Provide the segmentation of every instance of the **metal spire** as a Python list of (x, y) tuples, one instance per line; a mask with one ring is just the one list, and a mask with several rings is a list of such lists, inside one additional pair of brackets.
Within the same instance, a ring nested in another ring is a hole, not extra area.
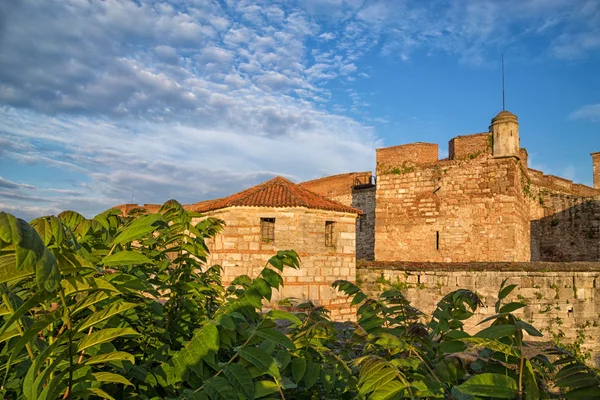
[(502, 53), (502, 102), (503, 112), (505, 109), (505, 77), (504, 62), (504, 58)]

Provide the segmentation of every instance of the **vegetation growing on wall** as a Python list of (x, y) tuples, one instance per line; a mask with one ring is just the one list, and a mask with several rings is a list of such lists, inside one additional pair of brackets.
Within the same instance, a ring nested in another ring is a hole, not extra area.
[(444, 296), (429, 321), (405, 299), (400, 290), (389, 290), (372, 300), (352, 282), (338, 281), (333, 286), (350, 296), (357, 309), (357, 323), (338, 331), (325, 310), (308, 303), (297, 305), (295, 314), (280, 310), (261, 312), (262, 304), (284, 283), (281, 275), (285, 268), (300, 269), (300, 260), (294, 251), (278, 251), (256, 277), (240, 276), (225, 288), (221, 282), (221, 267), (204, 265), (208, 251), (204, 241), (221, 230), (221, 223), (213, 218), (191, 223), (196, 214), (186, 211), (176, 201), (168, 201), (157, 214), (124, 216), (112, 209), (89, 220), (71, 210), (58, 215), (39, 218), (29, 223), (0, 211), (0, 315), (0, 396), (5, 399), (299, 399), (504, 398), (535, 399), (544, 397), (593, 398), (600, 396), (598, 375), (566, 351), (556, 348), (544, 353), (527, 351), (526, 335), (541, 335), (536, 329), (512, 313), (525, 305), (519, 302), (503, 303), (515, 285), (501, 286), (494, 315), (482, 322), (491, 324), (472, 337), (463, 331), (463, 324), (482, 303), (475, 293), (461, 289)]

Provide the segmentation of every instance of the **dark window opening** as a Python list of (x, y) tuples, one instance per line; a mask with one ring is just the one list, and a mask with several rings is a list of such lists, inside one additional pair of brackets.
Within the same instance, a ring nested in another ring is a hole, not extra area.
[(274, 242), (275, 236), (275, 218), (260, 218), (261, 236), (261, 241), (265, 243), (270, 243)]
[(436, 231), (436, 250), (439, 250), (440, 248), (440, 238), (439, 231)]
[(360, 215), (358, 221), (359, 232), (363, 232), (364, 228), (365, 230), (366, 219), (366, 215)]
[(328, 247), (334, 247), (334, 232), (335, 222), (333, 221), (326, 221), (325, 224), (325, 246)]

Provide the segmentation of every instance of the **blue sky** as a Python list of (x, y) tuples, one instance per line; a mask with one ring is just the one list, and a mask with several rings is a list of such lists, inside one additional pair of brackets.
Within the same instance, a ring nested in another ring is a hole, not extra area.
[(0, 3), (0, 209), (27, 218), (73, 209), (90, 216), (113, 205), (132, 201), (139, 203), (163, 202), (173, 197), (184, 203), (226, 195), (278, 175), (299, 181), (345, 172), (375, 169), (374, 148), (418, 141), (439, 143), (442, 157), (447, 155), (447, 141), (454, 136), (486, 131), (492, 117), (501, 110), (500, 57), (505, 54), (507, 108), (519, 116), (522, 146), (529, 150), (530, 167), (592, 185), (591, 152), (600, 151), (600, 0), (503, 0), (419, 1), (343, 0), (263, 1), (205, 0), (186, 1), (74, 0), (47, 1), (23, 0)]

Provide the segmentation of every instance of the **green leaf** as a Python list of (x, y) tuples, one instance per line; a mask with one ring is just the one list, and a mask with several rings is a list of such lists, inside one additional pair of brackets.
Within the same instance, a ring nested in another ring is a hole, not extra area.
[(279, 371), (276, 364), (275, 360), (269, 355), (264, 352), (260, 349), (255, 347), (241, 348), (238, 353), (241, 357), (249, 362), (259, 369), (261, 372), (266, 373), (276, 378), (279, 378)]
[(525, 321), (519, 320), (516, 324), (517, 327), (524, 330), (531, 336), (539, 337), (543, 337), (543, 334), (531, 325)]
[(310, 389), (316, 383), (320, 375), (320, 371), (321, 367), (320, 364), (310, 361), (308, 361), (307, 364), (306, 371), (303, 378), (306, 389)]
[(87, 388), (87, 391), (92, 394), (101, 398), (109, 400), (115, 400), (115, 398), (111, 396), (100, 388)]
[(95, 381), (107, 383), (116, 383), (123, 384), (129, 386), (133, 386), (133, 384), (126, 378), (121, 375), (113, 373), (107, 372), (98, 372), (96, 373), (92, 373)]
[(241, 394), (247, 399), (254, 399), (255, 394), (255, 390), (254, 383), (252, 377), (245, 367), (238, 364), (229, 364), (222, 368), (223, 372), (229, 381), (237, 391)]
[(254, 383), (255, 398), (261, 398), (271, 394), (279, 391), (278, 385), (274, 382), (266, 380), (261, 380), (263, 381), (258, 381)]
[(82, 339), (79, 343), (77, 347), (77, 352), (81, 352), (81, 351), (93, 346), (104, 343), (109, 342), (118, 337), (131, 335), (135, 336), (139, 335), (136, 331), (131, 328), (107, 328), (96, 332), (91, 333)]
[(0, 335), (2, 335), (8, 328), (12, 327), (14, 323), (26, 314), (33, 308), (35, 307), (41, 302), (48, 296), (45, 292), (38, 293), (40, 292), (36, 293), (26, 301), (8, 318), (4, 324), (0, 329)]
[(514, 284), (511, 284), (501, 289), (498, 295), (498, 299), (501, 300), (508, 296), (518, 285)]
[(504, 305), (499, 309), (499, 313), (510, 313), (515, 311), (526, 306), (526, 304), (521, 302), (512, 302), (505, 305)]
[(485, 373), (483, 374), (475, 375), (462, 384), (457, 386), (457, 389), (463, 393), (478, 396), (507, 399), (513, 399), (517, 394), (517, 384), (513, 378), (501, 374)]
[(517, 327), (513, 325), (505, 324), (507, 325), (497, 325), (491, 326), (482, 330), (475, 335), (475, 337), (491, 339), (499, 339), (504, 337), (511, 336), (517, 331)]
[(305, 358), (294, 358), (292, 361), (292, 374), (295, 382), (300, 382), (306, 372), (307, 362)]
[(91, 315), (79, 324), (76, 328), (77, 331), (81, 332), (85, 330), (91, 326), (93, 326), (111, 317), (122, 313), (137, 306), (137, 304), (124, 302), (122, 301), (118, 301), (113, 303), (99, 311)]
[(268, 316), (275, 320), (286, 320), (291, 322), (295, 325), (301, 325), (301, 320), (293, 314), (292, 313), (280, 310), (271, 310), (268, 312)]
[(268, 268), (264, 268), (261, 274), (267, 283), (272, 287), (276, 289), (277, 289), (281, 286), (283, 286), (283, 279), (280, 274)]
[(0, 214), (0, 248), (4, 247), (4, 245), (15, 244), (19, 243), (21, 240), (21, 234), (18, 219), (12, 215), (2, 211)]
[(518, 357), (520, 356), (518, 350), (497, 340), (492, 339), (473, 337), (468, 338), (457, 338), (456, 341), (461, 341), (465, 343), (469, 343), (477, 347), (486, 347), (494, 351), (497, 351), (507, 355)]
[(48, 249), (44, 248), (43, 254), (38, 260), (35, 266), (35, 280), (39, 289), (44, 290), (49, 293), (54, 293), (59, 289), (60, 285), (61, 275), (54, 255)]
[(29, 270), (17, 270), (16, 265), (16, 256), (13, 254), (9, 254), (0, 256), (0, 283), (10, 282), (25, 278), (31, 275), (34, 273), (33, 269)]
[(211, 399), (216, 400), (232, 400), (237, 398), (237, 394), (235, 390), (225, 378), (219, 376), (215, 376), (205, 381), (203, 384), (204, 389)]
[(525, 362), (525, 368), (523, 372), (523, 377), (525, 389), (526, 397), (527, 400), (539, 400), (540, 396), (539, 389), (537, 382), (535, 373), (532, 365), (530, 361), (526, 359)]
[(133, 220), (120, 234), (115, 237), (111, 244), (122, 244), (131, 242), (142, 238), (155, 231), (156, 229), (155, 223), (162, 218), (162, 214), (150, 214)]
[(256, 331), (255, 334), (258, 336), (271, 341), (276, 344), (295, 351), (296, 348), (294, 344), (291, 339), (290, 339), (284, 334), (274, 329), (261, 329)]
[(369, 400), (387, 400), (395, 398), (398, 393), (407, 388), (407, 385), (399, 381), (395, 380), (389, 382), (384, 386), (380, 388), (375, 391), (369, 396)]
[(206, 357), (212, 352), (216, 353), (219, 349), (219, 333), (217, 327), (211, 323), (196, 331), (191, 341), (186, 344), (185, 347), (180, 350), (173, 356), (172, 361), (176, 375), (179, 379), (183, 378), (186, 371), (197, 365), (202, 359)]
[(102, 264), (108, 267), (127, 265), (142, 264), (150, 264), (154, 265), (156, 263), (143, 254), (139, 252), (135, 251), (123, 251), (116, 253), (112, 254), (106, 257), (102, 260)]
[(116, 361), (128, 361), (135, 364), (135, 357), (127, 352), (117, 351), (110, 353), (93, 356), (84, 361), (84, 364), (88, 365), (101, 364)]
[(86, 220), (84, 216), (78, 213), (73, 211), (68, 210), (62, 212), (58, 215), (58, 219), (65, 225), (71, 229), (72, 231), (76, 230), (79, 224)]
[(115, 292), (119, 292), (113, 285), (104, 279), (100, 278), (88, 277), (83, 277), (79, 276), (61, 280), (61, 285), (64, 291), (65, 296), (78, 292), (86, 291), (101, 290), (105, 290)]

